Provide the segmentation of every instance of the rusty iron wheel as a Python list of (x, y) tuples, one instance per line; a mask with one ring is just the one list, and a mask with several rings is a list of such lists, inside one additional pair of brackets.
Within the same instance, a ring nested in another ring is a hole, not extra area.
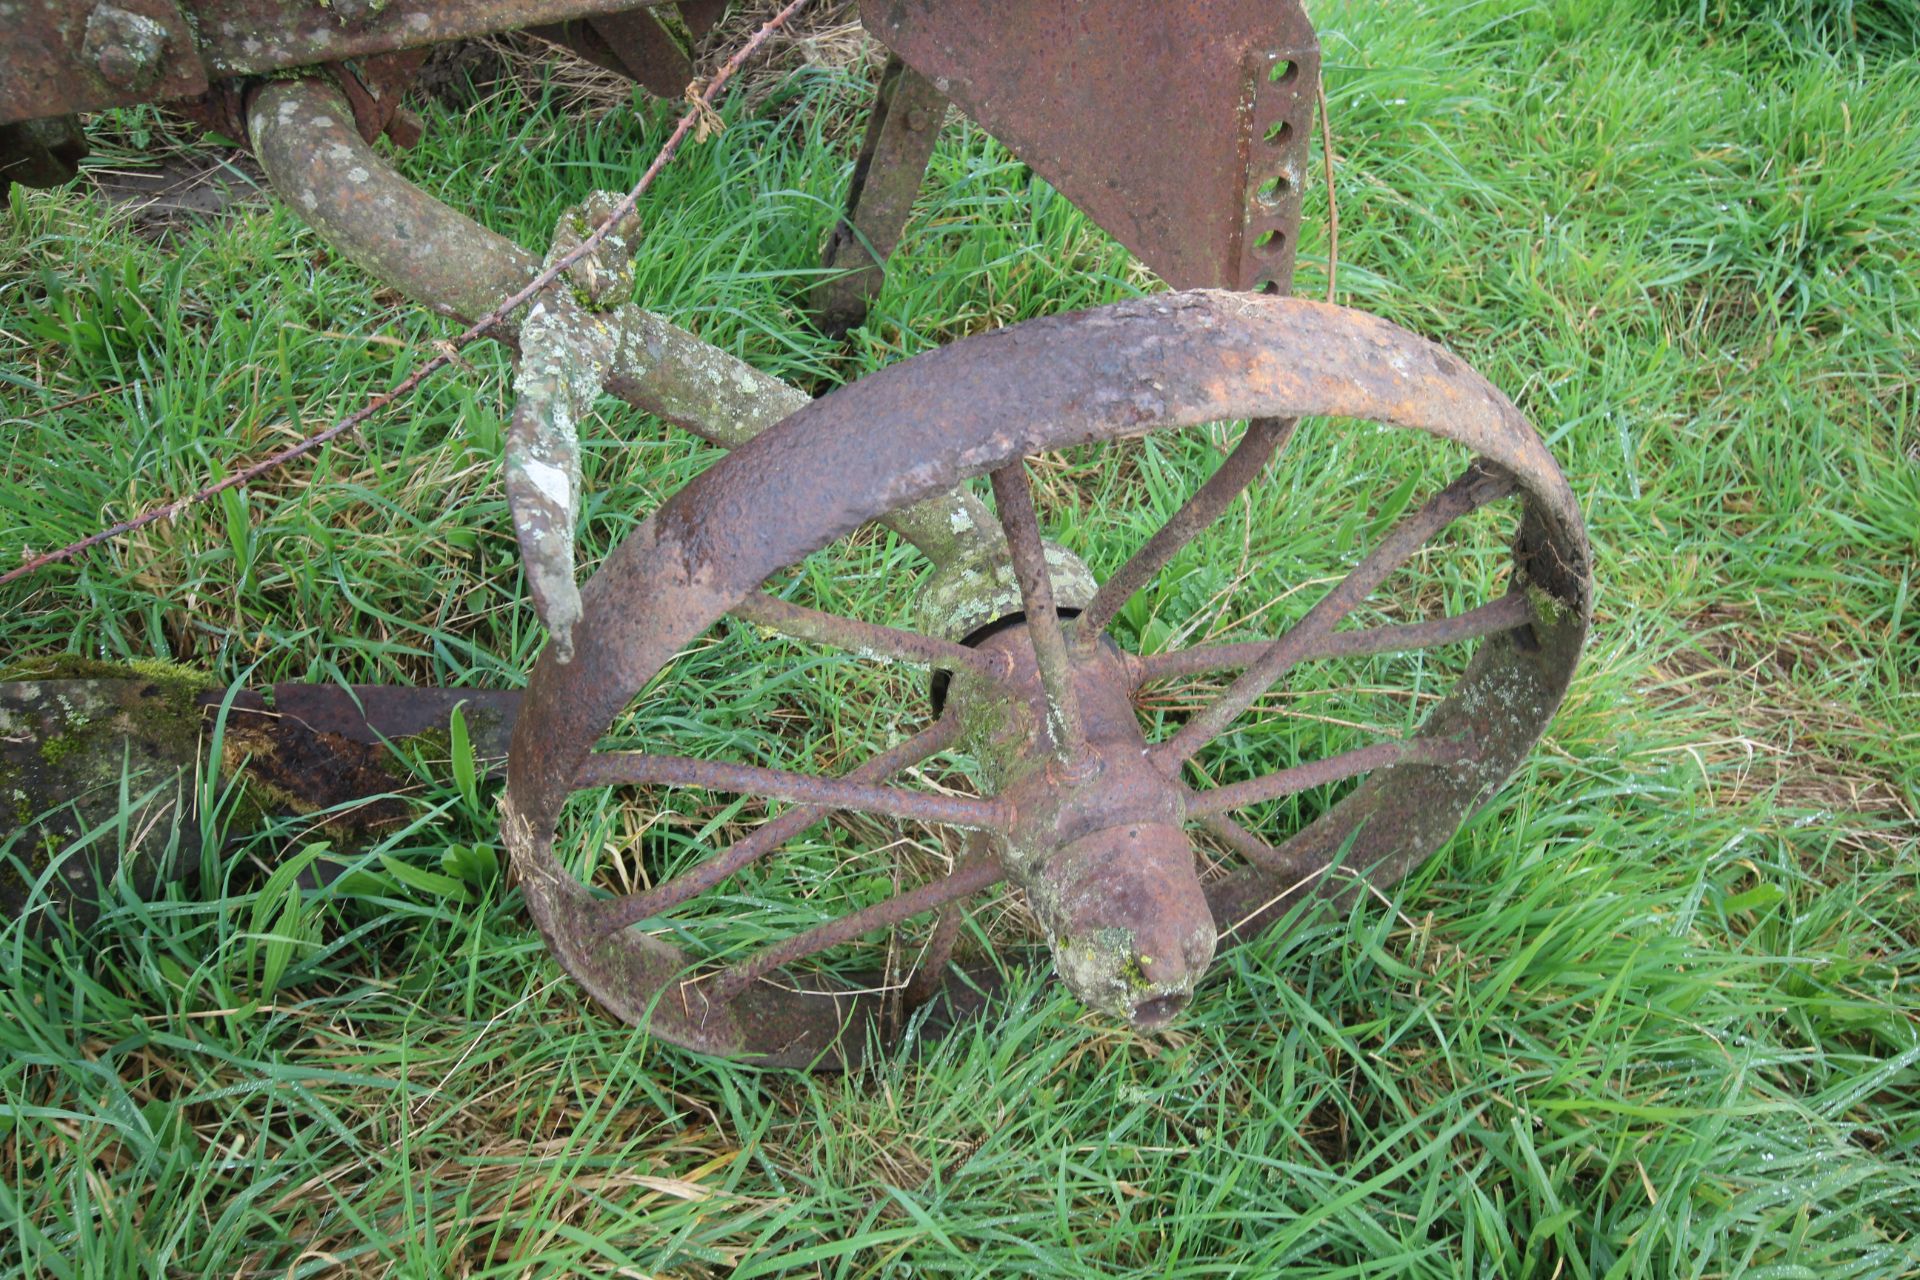
[[(1589, 552), (1576, 502), (1538, 434), (1500, 392), (1437, 346), (1370, 315), (1302, 300), (1195, 291), (1023, 323), (905, 361), (812, 403), (694, 479), (624, 541), (586, 584), (570, 662), (549, 651), (535, 667), (513, 740), (502, 824), (532, 916), (561, 964), (613, 1014), (692, 1051), (780, 1065), (843, 1068), (856, 1062), (922, 1002), (948, 1019), (978, 1007), (993, 971), (950, 964), (962, 902), (1007, 878), (1020, 887), (1048, 935), (1056, 968), (1084, 1001), (1149, 1030), (1184, 1006), (1215, 948), (1253, 937), (1306, 894), (1345, 895), (1392, 883), (1443, 843), (1524, 759), (1564, 695), (1590, 616)], [(1371, 421), (1448, 441), (1469, 461), (1459, 478), (1404, 515), (1299, 622), (1276, 639), (1139, 656), (1123, 653), (1103, 631), (1129, 597), (1252, 483), (1301, 417)], [(916, 733), (838, 778), (626, 750), (595, 750), (609, 726), (677, 654), (729, 612), (800, 627), (845, 648), (910, 658), (952, 675), (945, 707)], [(763, 582), (876, 518), (978, 476), (990, 476), (1021, 605), (1018, 617), (971, 639), (836, 620), (760, 594)], [(744, 956), (707, 957), (682, 949), (667, 914), (763, 858), (836, 809), (962, 828), (973, 834), (949, 873)], [(1032, 454), (1236, 418), (1252, 424), (1218, 472), (1071, 616), (1053, 597), (1060, 573), (1034, 519), (1024, 460)], [(1464, 671), (1411, 735), (1208, 790), (1191, 786), (1187, 764), (1298, 664), (1326, 656), (1417, 649), (1477, 641)], [(790, 805), (738, 842), (672, 879), (627, 896), (588, 888), (554, 854), (566, 800), (576, 790), (639, 783), (696, 786)], [(1517, 500), (1506, 595), (1454, 616), (1343, 632), (1335, 627), (1445, 527), (1509, 496)], [(913, 974), (803, 971), (800, 960), (929, 913)], [(1159, 743), (1143, 737), (1133, 698), (1143, 682), (1226, 670), (1242, 673)], [(1361, 774), (1361, 783), (1276, 846), (1235, 822), (1232, 810)], [(889, 781), (917, 763), (958, 747), (995, 762), (978, 796), (948, 794)], [(1199, 827), (1241, 859), (1237, 868), (1201, 879), (1187, 831)]]

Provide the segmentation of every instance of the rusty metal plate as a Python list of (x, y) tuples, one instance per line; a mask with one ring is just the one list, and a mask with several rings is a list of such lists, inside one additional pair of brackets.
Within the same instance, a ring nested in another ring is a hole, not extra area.
[(679, 0), (678, 11), (690, 34), (696, 41), (705, 36), (719, 21), (732, 0)]
[(1319, 68), (1318, 44), (1301, 7), (1285, 0), (1211, 0), (1173, 5), (1160, 0), (974, 0), (860, 0), (861, 17), (867, 28), (1175, 287), (1287, 288), (1292, 268), (1302, 172)]
[(207, 88), (207, 76), (197, 55), (189, 23), (173, 0), (121, 0), (97, 4), (84, 0), (0, 0), (0, 123), (199, 94)]
[(452, 710), (461, 707), (477, 755), (483, 758), (504, 757), (522, 695), (516, 690), (361, 685), (347, 686), (286, 682), (271, 687), (274, 714), (298, 720), (311, 730), (366, 744), (447, 731)]

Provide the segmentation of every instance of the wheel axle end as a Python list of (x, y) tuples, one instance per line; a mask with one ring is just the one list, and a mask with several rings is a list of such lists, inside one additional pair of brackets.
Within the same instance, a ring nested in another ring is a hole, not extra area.
[(1217, 931), (1194, 871), (1191, 846), (1179, 828), (1152, 823), (1106, 829), (1069, 844), (1043, 869), (1028, 894), (1047, 931), (1057, 971), (1070, 990), (1090, 1008), (1123, 1020), (1141, 1032), (1160, 1030), (1184, 1010), (1213, 956)]

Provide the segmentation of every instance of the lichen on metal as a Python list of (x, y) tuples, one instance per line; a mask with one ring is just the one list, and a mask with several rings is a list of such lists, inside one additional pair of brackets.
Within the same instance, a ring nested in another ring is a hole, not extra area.
[[(622, 326), (634, 309), (624, 304), (632, 286), (632, 256), (637, 244), (639, 221), (635, 214), (609, 231), (595, 250), (566, 269), (561, 280), (530, 306), (519, 332), (520, 358), (514, 384), (516, 399), (503, 460), (506, 493), (535, 611), (551, 634), (559, 661), (572, 660), (572, 627), (581, 614), (581, 600), (575, 577), (576, 524), (579, 517), (581, 474), (578, 422), (589, 412), (630, 339)], [(598, 191), (580, 205), (565, 212), (543, 267), (548, 269), (582, 243), (590, 230), (616, 213), (619, 195)]]

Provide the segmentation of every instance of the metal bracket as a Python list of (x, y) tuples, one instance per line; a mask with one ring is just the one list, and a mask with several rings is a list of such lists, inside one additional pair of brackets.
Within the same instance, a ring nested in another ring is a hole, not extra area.
[(896, 54), (884, 67), (865, 139), (854, 168), (844, 215), (830, 234), (823, 252), (823, 267), (847, 273), (826, 279), (813, 289), (811, 303), (821, 329), (836, 336), (860, 324), (884, 282), (885, 263), (899, 241), (945, 117), (947, 101), (930, 81), (909, 67)]
[(636, 81), (652, 93), (665, 98), (679, 98), (695, 74), (689, 54), (649, 11), (638, 9), (589, 18), (527, 28), (530, 34), (565, 47), (593, 64)]

